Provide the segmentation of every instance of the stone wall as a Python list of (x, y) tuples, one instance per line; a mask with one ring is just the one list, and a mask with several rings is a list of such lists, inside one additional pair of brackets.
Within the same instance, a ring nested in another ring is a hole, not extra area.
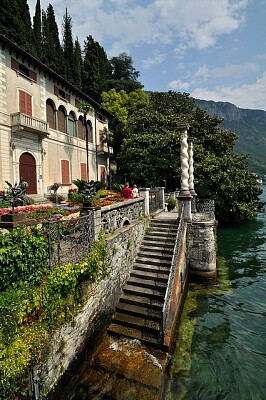
[(143, 218), (119, 230), (111, 237), (107, 239), (111, 272), (107, 277), (97, 284), (92, 284), (88, 289), (88, 300), (82, 311), (77, 315), (72, 323), (65, 324), (61, 329), (57, 331), (53, 338), (52, 350), (50, 352), (48, 361), (43, 372), (41, 390), (43, 396), (49, 392), (56, 384), (63, 374), (77, 358), (84, 346), (85, 342), (88, 343), (89, 338), (101, 333), (103, 329), (109, 321), (118, 301), (123, 287), (129, 275), (133, 265), (133, 261), (137, 253), (148, 223), (148, 219)]

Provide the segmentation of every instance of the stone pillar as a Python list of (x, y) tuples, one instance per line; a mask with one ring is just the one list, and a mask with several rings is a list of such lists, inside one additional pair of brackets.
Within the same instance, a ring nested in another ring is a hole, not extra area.
[(207, 221), (193, 221), (190, 227), (189, 231), (188, 244), (189, 274), (195, 278), (211, 279), (216, 277), (216, 250), (217, 246), (216, 241), (216, 231), (217, 223), (214, 219)]
[(162, 209), (166, 208), (165, 207), (165, 187), (159, 187), (157, 188), (158, 190), (159, 204), (159, 208)]
[(188, 138), (188, 147), (189, 167), (189, 190), (192, 197), (191, 204), (191, 211), (195, 213), (196, 211), (196, 193), (194, 189), (194, 168), (193, 149), (193, 140), (192, 138)]
[(144, 198), (144, 215), (147, 216), (149, 215), (149, 194), (150, 188), (139, 188), (139, 196)]
[(190, 193), (189, 186), (189, 161), (188, 150), (187, 131), (188, 127), (186, 126), (181, 127), (182, 130), (180, 143), (181, 145), (180, 153), (181, 165), (181, 188), (178, 196), (179, 204), (179, 216), (183, 205), (184, 205), (184, 218), (186, 222), (190, 222), (192, 220), (191, 209), (191, 199), (192, 197)]

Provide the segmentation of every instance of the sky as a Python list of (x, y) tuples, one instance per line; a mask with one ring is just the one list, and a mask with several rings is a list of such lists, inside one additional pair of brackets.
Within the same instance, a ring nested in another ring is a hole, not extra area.
[[(241, 108), (266, 110), (266, 0), (41, 0), (41, 8), (46, 10), (49, 3), (53, 5), (60, 34), (61, 32), (63, 16), (67, 7), (68, 13), (72, 19), (73, 40), (78, 36), (82, 49), (86, 38), (89, 34), (103, 47), (108, 57), (117, 56), (124, 51), (132, 57), (134, 68), (140, 72), (139, 80), (147, 91), (172, 91), (185, 92), (198, 99), (229, 102)], [(35, 10), (36, 0), (27, 0), (33, 17)]]

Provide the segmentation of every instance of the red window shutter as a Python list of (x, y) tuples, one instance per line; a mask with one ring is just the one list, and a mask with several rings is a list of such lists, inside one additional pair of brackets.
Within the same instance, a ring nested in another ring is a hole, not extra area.
[(87, 181), (87, 167), (86, 163), (82, 163), (80, 164), (81, 174), (81, 180), (83, 180)]
[(67, 160), (61, 160), (61, 168), (62, 180), (62, 184), (70, 184), (70, 180), (69, 167), (69, 161)]
[(59, 109), (57, 113), (58, 119), (58, 130), (61, 132), (66, 133), (66, 121), (64, 111), (61, 109)]
[(70, 103), (70, 95), (68, 94), (65, 95), (67, 101)]
[(11, 58), (11, 68), (14, 70), (18, 71), (19, 69), (19, 64), (15, 59)]
[(35, 82), (37, 82), (37, 73), (35, 71), (31, 71), (30, 69), (29, 75), (30, 73), (30, 78)]
[(19, 90), (19, 109), (21, 113), (26, 114), (31, 116), (32, 114), (32, 100), (31, 95), (21, 90)]
[(59, 96), (59, 88), (58, 87), (54, 85), (54, 94), (58, 96)]

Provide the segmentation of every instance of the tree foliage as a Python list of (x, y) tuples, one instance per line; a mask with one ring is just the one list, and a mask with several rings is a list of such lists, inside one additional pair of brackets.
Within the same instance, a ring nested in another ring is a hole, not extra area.
[(42, 26), (41, 11), (40, 0), (37, 0), (35, 10), (35, 14), (33, 18), (33, 35), (34, 49), (34, 53), (37, 58), (41, 60), (43, 48), (42, 45)]
[(94, 40), (92, 36), (88, 36), (84, 44), (83, 59), (82, 87), (84, 92), (97, 101), (100, 102), (101, 98), (101, 94), (105, 87), (106, 82), (110, 72), (110, 64), (108, 60), (107, 56), (103, 48)]
[(133, 65), (133, 61), (131, 56), (124, 52), (117, 56), (110, 59), (111, 73), (110, 79), (107, 83), (107, 91), (114, 87), (118, 91), (124, 90), (125, 92), (129, 93), (135, 90), (144, 88), (143, 86), (138, 80), (140, 73), (135, 69)]
[(64, 16), (63, 17), (62, 31), (63, 33), (63, 41), (62, 48), (63, 46), (64, 67), (64, 75), (66, 79), (67, 80), (72, 83), (73, 83), (74, 79), (74, 48), (72, 30), (72, 20), (66, 8), (66, 11)]
[(54, 10), (50, 3), (47, 8), (47, 12), (43, 11), (42, 16), (43, 30), (42, 28), (43, 36), (43, 57), (42, 61), (49, 67), (54, 70), (60, 75), (64, 76), (64, 70), (63, 53), (59, 38), (58, 27), (56, 22)]
[(189, 133), (194, 139), (194, 147), (195, 189), (199, 198), (211, 198), (215, 200), (218, 219), (224, 223), (244, 220), (253, 217), (259, 206), (258, 198), (260, 191), (256, 185), (255, 178), (248, 170), (246, 159), (235, 154), (233, 148), (236, 138), (234, 134), (219, 128), (220, 119), (209, 116), (205, 111), (194, 108), (194, 100), (186, 93), (170, 93), (151, 93), (150, 102), (148, 106), (134, 113), (129, 117), (122, 146), (122, 150), (120, 155), (121, 169), (131, 180), (146, 186), (160, 185), (165, 179), (169, 190), (179, 189), (180, 175), (180, 146), (179, 142), (180, 136), (178, 126), (185, 123), (190, 126)]

